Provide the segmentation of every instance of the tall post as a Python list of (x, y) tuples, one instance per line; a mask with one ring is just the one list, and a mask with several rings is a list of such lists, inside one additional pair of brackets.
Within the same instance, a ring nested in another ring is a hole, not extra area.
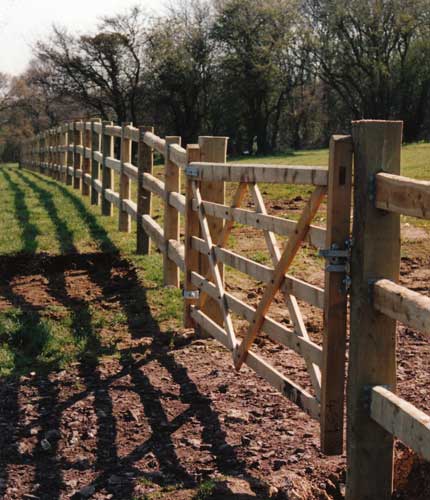
[(48, 162), (48, 170), (47, 175), (48, 173), (49, 177), (53, 177), (52, 162), (52, 148), (51, 150), (52, 142), (52, 131), (47, 129), (46, 134), (46, 149), (47, 153), (46, 158)]
[(91, 131), (87, 129), (87, 122), (83, 121), (82, 123), (83, 127), (83, 144), (82, 167), (82, 176), (81, 183), (82, 195), (87, 196), (90, 194), (90, 186), (86, 177), (86, 175), (91, 174), (91, 160), (88, 156), (88, 151), (91, 147)]
[(354, 211), (351, 271), (352, 284), (351, 291), (351, 318), (348, 384), (347, 483), (346, 499), (351, 500), (391, 500), (393, 476), (393, 436), (370, 418), (369, 405), (370, 388), (375, 385), (387, 385), (394, 393), (396, 384), (396, 322), (373, 309), (370, 284), (379, 277), (398, 281), (400, 257), (400, 220), (398, 214), (390, 213), (375, 208), (375, 175), (380, 172), (400, 175), (400, 165), (402, 134), (402, 122), (361, 120), (352, 123), (352, 131), (355, 160), (354, 177)]
[(67, 144), (67, 131), (66, 127), (63, 123), (60, 128), (61, 132), (60, 137), (60, 142), (61, 146), (60, 153), (60, 179), (62, 182), (66, 182), (67, 164), (67, 150), (66, 152)]
[(94, 159), (94, 153), (100, 151), (101, 147), (100, 142), (101, 135), (96, 132), (95, 127), (95, 123), (99, 124), (100, 120), (91, 120), (90, 140), (91, 156), (91, 195), (91, 205), (99, 205), (99, 194), (95, 187), (95, 181), (99, 180), (100, 172), (100, 166), (99, 162)]
[(130, 180), (124, 171), (124, 163), (131, 163), (131, 155), (132, 147), (131, 140), (125, 135), (127, 124), (123, 124), (121, 128), (121, 141), (120, 164), (119, 193), (120, 202), (119, 207), (119, 221), (118, 225), (119, 231), (126, 232), (130, 232), (131, 226), (131, 218), (127, 211), (123, 207), (123, 200), (127, 200), (131, 198)]
[(171, 192), (180, 192), (180, 170), (169, 158), (169, 144), (180, 144), (180, 137), (176, 136), (170, 136), (166, 138), (165, 167), (165, 190), (166, 196), (164, 204), (164, 238), (166, 242), (166, 251), (163, 255), (164, 284), (179, 287), (179, 269), (175, 262), (170, 259), (168, 255), (168, 240), (179, 240), (180, 224), (180, 218), (177, 209), (171, 206), (169, 202), (169, 196)]
[(138, 157), (138, 173), (137, 196), (137, 254), (146, 255), (150, 254), (151, 241), (144, 229), (141, 222), (141, 217), (144, 215), (151, 215), (152, 203), (152, 193), (143, 187), (143, 179), (145, 173), (153, 174), (153, 158), (154, 154), (152, 148), (145, 144), (144, 139), (145, 132), (154, 132), (154, 127), (140, 127), (139, 130)]
[(106, 189), (113, 189), (114, 185), (114, 179), (112, 169), (108, 168), (106, 162), (106, 158), (113, 157), (114, 153), (114, 146), (113, 137), (107, 135), (105, 129), (107, 125), (112, 125), (112, 122), (102, 122), (102, 169), (102, 196), (101, 211), (102, 215), (109, 216), (113, 216), (113, 207), (111, 202), (106, 199), (105, 192)]
[(73, 167), (73, 153), (72, 148), (74, 137), (74, 124), (69, 122), (67, 125), (67, 147), (66, 168), (67, 166), (66, 173), (66, 185), (72, 185), (73, 179), (72, 175), (70, 175), (69, 167)]
[[(228, 137), (200, 136), (199, 141), (202, 162), (209, 162), (226, 163)], [(201, 183), (201, 194), (203, 199), (207, 201), (223, 204), (225, 203), (225, 183), (222, 181), (206, 181)], [(220, 307), (216, 301), (211, 298), (208, 298), (203, 308), (203, 312), (216, 322), (221, 325), (223, 324), (223, 319)], [(216, 243), (224, 225), (224, 221), (215, 217), (207, 216), (209, 227), (213, 241)], [(209, 272), (209, 263), (206, 256), (200, 254), (200, 274), (205, 275)], [(222, 264), (218, 264), (222, 278), (224, 274), (224, 268)]]
[(73, 156), (73, 187), (76, 189), (80, 189), (80, 179), (77, 172), (79, 170), (81, 170), (82, 160), (81, 156), (78, 152), (78, 146), (82, 146), (82, 133), (77, 129), (78, 122), (73, 122), (74, 147)]
[[(324, 313), (323, 357), (321, 394), (321, 446), (323, 453), (329, 455), (342, 454), (343, 450), (344, 398), (345, 363), (347, 320), (347, 291), (345, 279), (345, 273), (325, 271)], [(332, 136), (330, 141), (327, 210), (326, 248), (330, 250), (348, 250), (348, 244), (350, 229), (352, 174), (352, 138), (348, 136)]]
[[(199, 236), (200, 232), (198, 213), (193, 210), (193, 198), (192, 179), (186, 176), (186, 194), (185, 217), (185, 265), (184, 288), (184, 324), (185, 328), (191, 328), (195, 325), (191, 317), (191, 306), (197, 302), (197, 298), (193, 296), (193, 292), (197, 292), (197, 287), (195, 287), (191, 281), (191, 272), (199, 272), (199, 252), (192, 247), (192, 236)], [(190, 145), (187, 146), (187, 164), (200, 161), (200, 148), (198, 144)]]

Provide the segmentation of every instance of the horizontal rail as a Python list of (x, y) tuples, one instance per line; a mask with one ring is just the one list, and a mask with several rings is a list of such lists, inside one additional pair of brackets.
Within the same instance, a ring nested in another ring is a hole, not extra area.
[(137, 219), (137, 204), (131, 200), (127, 199), (123, 199), (125, 200), (122, 200), (122, 204), (123, 210), (124, 210), (130, 215), (132, 219), (136, 221)]
[(150, 174), (145, 172), (143, 175), (142, 182), (143, 187), (148, 191), (152, 192), (160, 197), (164, 200), (166, 195), (165, 186), (164, 182)]
[(144, 135), (143, 140), (145, 144), (154, 149), (160, 153), (164, 155), (165, 154), (166, 144), (166, 140), (162, 139), (153, 133), (151, 132), (145, 132)]
[(193, 178), (205, 181), (226, 181), (231, 182), (254, 183), (258, 182), (267, 183), (292, 184), (304, 184), (322, 186), (327, 186), (328, 180), (328, 171), (326, 167), (293, 166), (271, 165), (231, 164), (213, 163), (195, 162), (190, 164), (191, 169), (188, 172)]
[(137, 181), (138, 177), (138, 168), (130, 163), (127, 162), (123, 164), (123, 170), (124, 172), (130, 179), (135, 180)]
[(99, 163), (102, 163), (103, 159), (103, 157), (102, 153), (95, 151), (93, 153), (93, 160), (94, 160)]
[(429, 335), (430, 333), (430, 298), (386, 279), (382, 279), (376, 281), (373, 285), (373, 299), (374, 307), (380, 312), (411, 327)]
[(184, 245), (175, 240), (168, 240), (168, 257), (175, 262), (181, 271), (185, 272), (185, 250)]
[[(238, 222), (242, 224), (251, 226), (256, 228), (286, 236), (290, 236), (295, 230), (297, 225), (296, 221), (291, 220), (275, 216), (258, 213), (249, 210), (238, 208), (234, 208), (226, 205), (203, 201), (202, 204), (207, 215), (217, 217), (226, 220)], [(322, 248), (325, 246), (326, 230), (323, 228), (311, 225), (305, 241), (307, 241), (316, 248)], [(197, 201), (193, 199), (193, 210), (197, 211)]]
[(168, 152), (169, 160), (170, 160), (179, 167), (184, 169), (187, 164), (187, 155), (186, 150), (179, 145), (177, 144), (169, 144), (168, 147)]
[(376, 207), (384, 210), (421, 218), (430, 219), (430, 181), (423, 181), (401, 176), (383, 173), (376, 174), (376, 196), (375, 203)]
[[(310, 416), (318, 420), (320, 416), (320, 406), (316, 398), (312, 396), (307, 392), (271, 366), (259, 356), (250, 350), (244, 363), (249, 367), (254, 370), (257, 374), (268, 382), (275, 389), (294, 403)], [(229, 343), (228, 337), (225, 330), (207, 316), (201, 311), (192, 306), (191, 309), (191, 316), (197, 324), (198, 324), (215, 339), (228, 349)]]
[(100, 180), (96, 179), (94, 179), (93, 182), (93, 186), (95, 190), (99, 193), (101, 193), (103, 190), (102, 182)]
[(118, 126), (110, 125), (106, 125), (105, 128), (105, 135), (109, 135), (109, 136), (121, 138), (122, 134), (122, 127)]
[(430, 417), (383, 386), (374, 386), (371, 391), (371, 397), (370, 412), (371, 418), (387, 431), (398, 438), (424, 459), (430, 460)]
[(170, 192), (172, 193), (169, 193), (169, 205), (170, 205), (176, 209), (177, 211), (183, 215), (185, 215), (185, 196), (179, 193), (174, 192)]
[(121, 164), (120, 160), (116, 159), (112, 157), (106, 157), (105, 160), (106, 167), (110, 168), (115, 171), (118, 172), (120, 172), (121, 168)]
[(163, 230), (155, 220), (149, 215), (142, 215), (140, 222), (143, 228), (153, 241), (161, 252), (166, 252), (166, 242), (164, 238), (164, 234)]
[(118, 193), (110, 189), (106, 189), (105, 192), (105, 198), (112, 203), (118, 208), (119, 208), (120, 204), (120, 198)]
[(132, 141), (137, 142), (139, 141), (139, 129), (131, 126), (127, 126), (125, 127), (124, 128), (124, 138), (128, 139)]
[[(267, 334), (272, 341), (277, 342), (291, 349), (317, 365), (322, 367), (322, 348), (311, 341), (303, 337), (298, 337), (296, 333), (292, 330), (287, 328), (269, 317), (266, 317), (262, 327), (262, 331)], [(225, 295), (228, 307), (233, 311), (249, 321), (253, 320), (255, 313), (255, 309), (226, 291)], [(204, 277), (195, 272), (191, 272), (191, 280), (194, 285), (214, 299), (218, 301), (218, 294), (216, 286)]]
[[(273, 275), (273, 268), (257, 263), (245, 257), (239, 255), (229, 250), (218, 247), (214, 248), (218, 260), (248, 275), (257, 280), (268, 284), (272, 279)], [(292, 276), (286, 274), (281, 290), (320, 309), (324, 309), (324, 290)], [(196, 237), (192, 237), (192, 247), (199, 252), (203, 254), (207, 254), (207, 249), (205, 241)]]
[(93, 125), (93, 129), (96, 134), (101, 134), (102, 130), (102, 124), (99, 122), (94, 122)]

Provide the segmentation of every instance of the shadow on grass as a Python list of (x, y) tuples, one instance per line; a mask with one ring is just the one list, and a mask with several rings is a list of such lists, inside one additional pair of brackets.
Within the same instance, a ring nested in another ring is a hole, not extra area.
[(65, 198), (71, 203), (79, 216), (87, 226), (90, 234), (94, 240), (98, 242), (101, 251), (104, 252), (116, 253), (119, 251), (110, 238), (105, 228), (98, 223), (97, 219), (88, 209), (83, 201), (76, 195), (63, 185), (57, 182), (45, 177), (40, 174), (36, 174), (32, 172), (23, 171), (22, 177), (27, 179), (31, 176), (46, 185), (54, 188)]
[(23, 249), (24, 253), (35, 253), (38, 246), (36, 239), (40, 232), (36, 225), (30, 222), (30, 212), (25, 201), (25, 192), (17, 183), (13, 181), (9, 173), (5, 168), (0, 169), (0, 173), (5, 179), (8, 186), (14, 197), (14, 203), (15, 215), (22, 229)]
[[(0, 270), (8, 286), (0, 288), (1, 294), (31, 318), (32, 329), (42, 322), (41, 313), (42, 306), (35, 307), (13, 287), (13, 277), (31, 276), (36, 272), (46, 277), (49, 296), (69, 311), (72, 317), (71, 330), (75, 338), (86, 342), (79, 369), (86, 389), (64, 401), (58, 401), (61, 384), (54, 374), (37, 376), (33, 383), (42, 397), (39, 404), (37, 420), (32, 422), (31, 426), (39, 425), (37, 452), (33, 456), (10, 454), (17, 442), (8, 436), (3, 436), (0, 477), (6, 478), (11, 462), (22, 465), (29, 463), (35, 466), (35, 495), (41, 498), (56, 500), (64, 493), (62, 470), (76, 468), (76, 463), (68, 460), (59, 451), (58, 442), (51, 438), (49, 452), (43, 452), (43, 440), (54, 434), (59, 434), (62, 415), (70, 406), (92, 394), (97, 418), (97, 443), (94, 465), (83, 466), (85, 470), (91, 469), (97, 478), (85, 486), (92, 491), (108, 491), (114, 498), (133, 499), (134, 477), (146, 477), (161, 486), (195, 487), (199, 480), (196, 471), (188, 470), (178, 456), (172, 435), (194, 418), (202, 427), (202, 440), (214, 458), (219, 472), (223, 474), (240, 474), (254, 486), (257, 482), (246, 473), (244, 464), (237, 456), (234, 448), (227, 443), (218, 413), (213, 409), (210, 398), (201, 393), (191, 378), (186, 367), (176, 361), (171, 341), (173, 333), (162, 332), (152, 315), (146, 289), (139, 280), (137, 269), (127, 260), (119, 257), (119, 251), (93, 215), (88, 212), (83, 202), (66, 188), (31, 172), (22, 175), (28, 187), (45, 199), (45, 207), (56, 228), (56, 234), (63, 236), (71, 249), (72, 235), (53, 204), (52, 195), (46, 196), (47, 191), (33, 180), (54, 187), (71, 201), (104, 252), (84, 255), (74, 254), (55, 257), (39, 256), (30, 261), (23, 256), (0, 259)], [(98, 358), (105, 352), (93, 323), (91, 304), (79, 291), (71, 293), (66, 277), (71, 270), (85, 274), (90, 282), (101, 290), (103, 301), (111, 303), (116, 301), (125, 315), (128, 330), (133, 338), (148, 337), (149, 344), (138, 348), (119, 349), (120, 371), (103, 379), (98, 369)], [(138, 396), (151, 431), (151, 436), (126, 455), (119, 455), (117, 447), (117, 425), (111, 393), (113, 383), (129, 374), (133, 390)], [(145, 372), (145, 366), (153, 360), (166, 369), (172, 382), (179, 390), (178, 400), (187, 408), (171, 421), (164, 408), (164, 393), (152, 384)], [(14, 414), (10, 423), (10, 436), (16, 435), (19, 422), (19, 385), (14, 383), (10, 398)], [(158, 476), (142, 471), (136, 464), (150, 452), (156, 457), (160, 472)], [(46, 339), (41, 337), (41, 343), (33, 354), (37, 357), (46, 343)], [(26, 425), (20, 427), (18, 438), (25, 436), (29, 429)], [(20, 352), (24, 346), (19, 343), (13, 349)], [(59, 367), (54, 364), (45, 368), (54, 370)], [(114, 474), (120, 481), (110, 481)]]

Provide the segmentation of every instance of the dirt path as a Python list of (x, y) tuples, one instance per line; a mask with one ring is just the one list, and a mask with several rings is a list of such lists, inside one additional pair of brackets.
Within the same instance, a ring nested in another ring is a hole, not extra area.
[[(192, 340), (183, 332), (161, 332), (152, 317), (138, 273), (128, 261), (112, 254), (90, 254), (60, 257), (0, 258), (0, 271), (5, 280), (0, 286), (0, 310), (16, 306), (36, 316), (49, 307), (54, 321), (65, 307), (74, 313), (73, 331), (79, 336), (88, 315), (116, 312), (126, 316), (125, 327), (105, 329), (84, 339), (90, 345), (96, 345), (98, 356), (87, 356), (66, 370), (3, 380), (0, 389), (0, 496), (5, 499), (64, 499), (68, 498), (121, 499), (287, 499), (343, 499), (345, 476), (345, 457), (326, 458), (319, 453), (317, 424), (246, 369), (239, 375), (232, 370), (230, 356), (212, 340)], [(430, 401), (425, 398), (430, 370), (428, 342), (416, 332), (399, 328), (399, 379), (400, 393), (425, 410), (430, 411)], [(421, 464), (400, 444), (396, 452), (399, 458), (397, 483), (404, 491), (395, 498), (429, 499), (429, 464)], [(404, 279), (414, 288), (428, 293), (428, 276), (423, 273), (423, 262), (403, 261)], [(283, 367), (303, 378), (304, 369), (295, 359), (264, 340), (258, 348), (265, 354), (274, 356)], [(111, 349), (114, 337), (118, 343)]]

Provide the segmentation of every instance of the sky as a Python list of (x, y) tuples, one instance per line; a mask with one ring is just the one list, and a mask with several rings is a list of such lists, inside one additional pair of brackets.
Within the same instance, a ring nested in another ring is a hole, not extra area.
[(121, 12), (135, 5), (141, 5), (151, 13), (162, 12), (162, 0), (27, 0), (0, 0), (0, 72), (16, 75), (24, 71), (31, 58), (31, 47), (35, 41), (48, 35), (52, 24), (64, 26), (73, 31), (90, 31), (97, 22), (97, 18)]

